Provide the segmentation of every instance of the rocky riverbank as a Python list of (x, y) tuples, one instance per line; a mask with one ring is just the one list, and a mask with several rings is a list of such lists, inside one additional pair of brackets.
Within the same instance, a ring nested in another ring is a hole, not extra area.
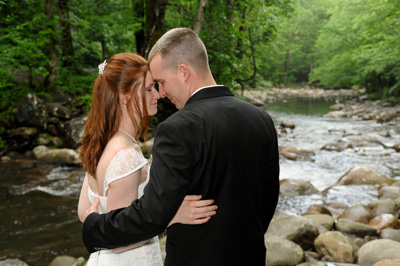
[[(326, 189), (320, 191), (309, 182), (297, 179), (281, 179), (280, 200), (301, 196), (321, 199), (322, 204), (313, 204), (306, 211), (286, 212), (278, 209), (266, 235), (266, 243), (268, 250), (266, 265), (399, 265), (400, 223), (399, 219), (400, 205), (400, 181), (386, 176), (367, 167), (354, 166), (333, 185)], [(15, 119), (15, 126), (9, 128), (4, 139), (9, 140), (16, 149), (2, 156), (2, 163), (7, 164), (14, 164), (18, 167), (34, 167), (36, 163), (44, 162), (55, 164), (79, 165), (76, 149), (82, 136), (85, 114), (70, 110), (71, 115), (66, 115), (68, 111), (52, 111), (51, 106), (69, 106), (61, 103), (45, 104), (34, 95), (25, 100), (30, 104), (19, 107), (19, 113), (39, 103), (43, 107), (30, 112), (32, 119)], [(356, 89), (339, 91), (305, 88), (299, 89), (273, 89), (253, 91), (245, 91), (245, 97), (255, 104), (259, 105), (289, 96), (316, 98), (323, 97), (335, 97), (337, 104), (332, 107), (332, 112), (325, 114), (327, 119), (336, 119), (344, 117), (357, 121), (375, 120), (377, 125), (394, 124), (399, 123), (400, 106), (379, 101), (371, 102), (357, 95), (363, 90)], [(357, 134), (349, 134), (344, 131), (337, 135), (342, 135), (336, 142), (326, 143), (322, 149), (327, 152), (338, 153), (347, 149), (354, 150), (366, 147), (380, 147), (391, 150), (397, 154), (400, 149), (399, 143), (388, 145), (361, 132)], [(329, 192), (341, 187), (356, 187), (358, 186), (376, 190), (376, 198), (367, 203), (351, 205), (329, 200), (326, 196)], [(316, 151), (301, 150), (293, 146), (280, 146), (281, 161), (312, 161)], [(284, 121), (276, 125), (280, 139), (290, 134), (296, 136), (296, 125), (290, 121)], [(59, 255), (50, 265), (85, 265), (85, 259)], [(400, 124), (395, 131), (383, 131), (379, 133), (382, 137), (390, 139), (390, 134), (400, 134)], [(9, 262), (1, 261), (0, 265), (28, 265), (20, 261)], [(162, 249), (165, 241), (165, 236), (160, 237)], [(46, 127), (40, 126), (38, 121), (46, 121)], [(42, 120), (35, 118), (37, 114), (47, 118)], [(22, 133), (24, 128), (29, 128), (30, 134)], [(60, 162), (49, 158), (63, 158)], [(58, 153), (64, 153), (65, 157), (56, 155)], [(78, 141), (74, 145), (74, 138)], [(384, 264), (378, 260), (385, 260)]]

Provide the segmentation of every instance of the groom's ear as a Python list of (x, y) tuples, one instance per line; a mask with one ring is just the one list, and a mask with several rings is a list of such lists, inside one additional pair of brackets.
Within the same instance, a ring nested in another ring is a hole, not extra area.
[(184, 64), (180, 64), (178, 70), (178, 75), (182, 78), (184, 82), (186, 82), (190, 76), (190, 71), (188, 66)]

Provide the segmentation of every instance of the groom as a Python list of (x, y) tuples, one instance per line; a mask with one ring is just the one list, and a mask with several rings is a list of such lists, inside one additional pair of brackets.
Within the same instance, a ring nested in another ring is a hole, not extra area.
[(197, 265), (201, 266), (226, 265), (265, 265), (266, 248), (264, 242), (264, 236), (275, 210), (279, 192), (279, 160), (276, 131), (270, 116), (263, 110), (236, 98), (228, 87), (217, 85), (210, 71), (206, 48), (195, 32), (187, 28), (178, 28), (169, 31), (161, 37), (151, 50), (149, 57), (150, 69), (154, 79), (159, 85), (160, 97), (167, 97), (180, 110), (158, 126), (153, 147), (153, 160), (150, 172), (150, 180), (144, 191), (144, 196), (132, 202), (130, 206), (101, 215), (93, 212), (86, 219), (83, 226), (83, 239), (89, 253), (100, 249), (124, 246), (150, 238), (164, 231), (170, 221), (174, 216), (186, 195), (202, 195), (202, 199), (214, 199), (218, 209), (217, 214), (207, 223), (200, 225), (175, 224), (168, 228), (167, 235), (165, 265)]

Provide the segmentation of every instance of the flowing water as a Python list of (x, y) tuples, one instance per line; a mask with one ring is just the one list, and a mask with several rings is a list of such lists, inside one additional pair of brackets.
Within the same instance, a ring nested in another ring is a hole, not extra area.
[[(48, 265), (57, 255), (68, 255), (76, 257), (89, 257), (81, 239), (81, 224), (78, 219), (76, 210), (81, 184), (85, 174), (78, 168), (55, 167), (48, 165), (38, 165), (33, 168), (20, 169), (10, 165), (0, 164), (0, 213), (1, 217), (0, 230), (0, 261), (9, 258), (18, 258), (32, 265)], [(339, 140), (345, 134), (359, 134), (372, 136), (388, 146), (400, 142), (400, 134), (396, 133), (400, 127), (400, 119), (383, 124), (379, 124), (374, 121), (363, 121), (350, 118), (329, 119), (322, 116), (330, 111), (329, 107), (335, 100), (317, 99), (289, 98), (284, 101), (275, 102), (264, 106), (277, 125), (286, 120), (294, 122), (296, 126), (292, 133), (279, 137), (279, 146), (294, 146), (298, 149), (312, 151), (316, 154), (309, 160), (294, 161), (282, 159), (280, 179), (303, 179), (310, 182), (321, 191), (332, 185), (351, 168), (357, 166), (367, 166), (389, 177), (400, 179), (400, 154), (391, 149), (386, 149), (381, 147), (348, 149), (341, 152), (320, 150), (325, 144)], [(325, 202), (341, 202), (350, 205), (369, 202), (376, 199), (376, 188), (369, 186), (356, 186), (352, 187), (336, 187), (324, 195), (318, 195), (289, 198), (280, 198), (278, 209), (296, 213), (304, 212), (309, 205)], [(390, 131), (391, 137), (381, 137), (378, 133), (382, 131)]]

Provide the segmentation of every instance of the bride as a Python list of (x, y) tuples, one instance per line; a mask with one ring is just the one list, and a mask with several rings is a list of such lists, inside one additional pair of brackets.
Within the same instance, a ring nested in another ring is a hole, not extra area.
[[(131, 53), (121, 53), (113, 56), (99, 66), (99, 74), (94, 84), (92, 106), (85, 127), (80, 155), (86, 175), (82, 187), (78, 207), (79, 218), (83, 222), (86, 210), (96, 201), (100, 200), (99, 212), (103, 213), (130, 205), (132, 201), (142, 196), (144, 187), (149, 182), (149, 175), (147, 174), (148, 162), (144, 157), (137, 142), (137, 137), (144, 136), (148, 132), (150, 116), (157, 114), (157, 102), (159, 95), (154, 86), (154, 82), (148, 67), (147, 61), (138, 55)], [(101, 250), (91, 254), (87, 265), (163, 265), (158, 237), (156, 236), (149, 240), (126, 247), (110, 250)], [(199, 224), (207, 222), (215, 213), (216, 205), (211, 205), (214, 200), (200, 200), (201, 196), (191, 195), (186, 197), (177, 213), (169, 225), (176, 223)]]

